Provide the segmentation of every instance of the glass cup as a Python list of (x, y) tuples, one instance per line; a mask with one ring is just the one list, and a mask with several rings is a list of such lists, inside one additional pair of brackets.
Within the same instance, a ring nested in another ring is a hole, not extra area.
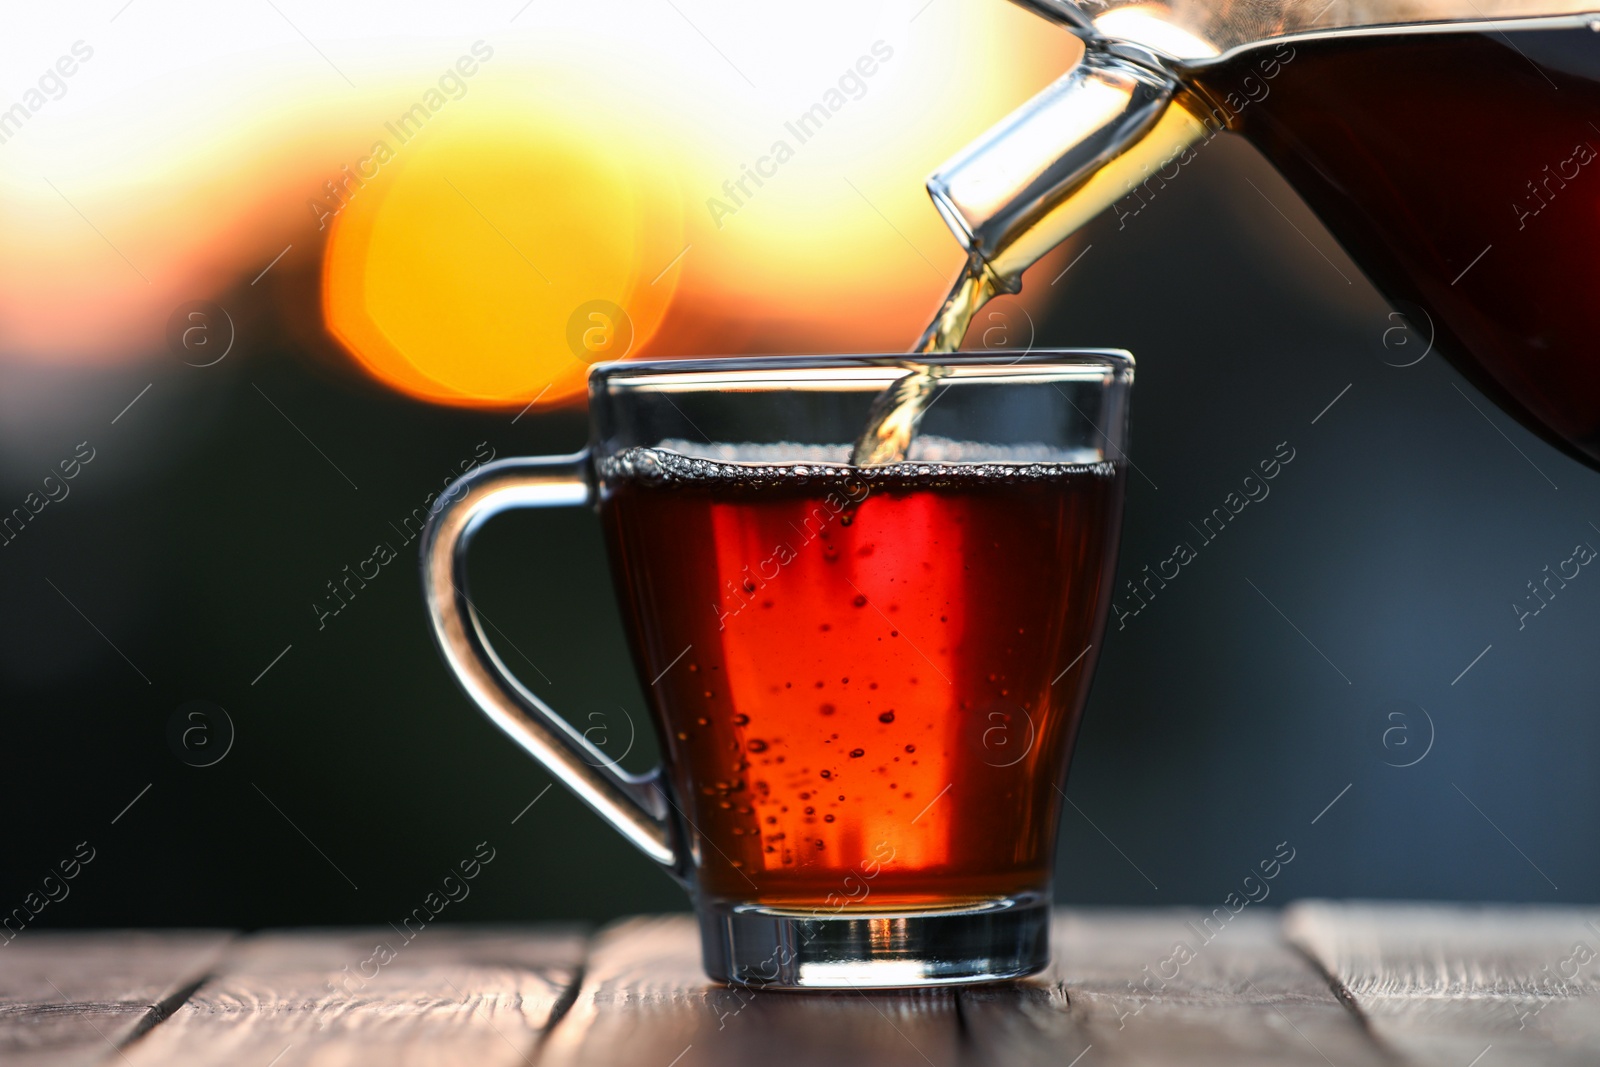
[[(499, 460), (463, 476), (441, 500), (422, 543), (424, 593), (441, 653), (471, 700), (544, 767), (687, 888), (699, 919), (706, 972), (724, 982), (795, 988), (905, 987), (1015, 979), (1047, 965), (1050, 887), (1061, 791), (1106, 618), (1121, 516), (1132, 358), (1120, 351), (1036, 351), (1008, 362), (961, 355), (923, 361), (943, 368), (904, 463), (852, 467), (849, 455), (879, 396), (913, 371), (898, 356), (780, 357), (601, 364), (590, 374), (591, 445), (575, 456)], [(511, 507), (598, 506), (635, 665), (663, 754), (662, 766), (643, 777), (624, 773), (511, 674), (492, 648), (466, 588), (465, 547), (484, 520)]]

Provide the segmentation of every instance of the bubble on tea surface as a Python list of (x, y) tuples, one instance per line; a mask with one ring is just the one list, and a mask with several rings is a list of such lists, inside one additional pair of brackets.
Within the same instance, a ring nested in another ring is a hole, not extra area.
[[(700, 487), (742, 494), (801, 489), (822, 493), (832, 488), (847, 496), (853, 506), (867, 500), (873, 493), (954, 489), (1076, 477), (1115, 478), (1117, 466), (1089, 449), (1063, 449), (1042, 444), (1001, 445), (936, 438), (917, 438), (918, 461), (857, 468), (836, 461), (848, 453), (848, 445), (810, 445), (793, 442), (714, 444), (669, 440), (656, 447), (633, 447), (602, 458), (596, 463), (602, 480), (673, 489)], [(695, 451), (713, 453), (717, 459), (698, 458), (684, 453)], [(831, 462), (812, 460), (810, 456), (823, 453), (836, 458)]]

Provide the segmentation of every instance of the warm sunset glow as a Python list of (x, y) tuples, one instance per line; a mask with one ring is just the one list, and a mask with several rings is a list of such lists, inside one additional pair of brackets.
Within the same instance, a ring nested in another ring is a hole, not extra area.
[[(1078, 54), (1072, 37), (1002, 0), (975, 3), (822, 0), (798, 20), (790, 12), (714, 0), (669, 5), (600, 0), (484, 11), (402, 2), (382, 9), (291, 3), (249, 12), (220, 7), (185, 21), (154, 17), (137, 4), (99, 23), (67, 8), (27, 8), (28, 33), (0, 42), (8, 69), (46, 71), (82, 39), (74, 74), (0, 144), (0, 191), (12, 240), (0, 244), (0, 361), (125, 363), (168, 358), (167, 319), (183, 302), (212, 298), (260, 326), (240, 339), (271, 351), (276, 329), (314, 358), (351, 362), (385, 385), (430, 402), (515, 408), (578, 396), (589, 362), (619, 356), (906, 349), (946, 291), (963, 258), (923, 191), (924, 178), (958, 148), (1062, 72)], [(626, 323), (594, 318), (592, 305), (625, 309)]]
[[(628, 356), (654, 334), (676, 288), (677, 272), (666, 268), (683, 247), (678, 195), (668, 176), (652, 174), (649, 157), (622, 152), (581, 124), (542, 116), (512, 115), (455, 126), (437, 136), (424, 129), (404, 145), (392, 136), (393, 161), (366, 163), (367, 185), (347, 184), (348, 205), (338, 213), (324, 258), (323, 301), (327, 326), (363, 366), (380, 379), (419, 397), (452, 403), (524, 404), (539, 396), (552, 402), (582, 392), (590, 363)], [(626, 318), (618, 322), (607, 304), (621, 308)]]

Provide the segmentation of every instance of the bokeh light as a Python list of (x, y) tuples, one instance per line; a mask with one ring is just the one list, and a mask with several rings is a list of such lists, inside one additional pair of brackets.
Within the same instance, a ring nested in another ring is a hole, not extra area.
[[(591, 361), (625, 357), (654, 334), (673, 296), (678, 273), (666, 268), (683, 247), (680, 203), (671, 176), (643, 153), (622, 153), (578, 122), (548, 113), (482, 119), (453, 126), (438, 136), (424, 130), (376, 173), (369, 185), (356, 188), (333, 225), (325, 256), (322, 299), (328, 328), (369, 372), (412, 395), (449, 403), (526, 403), (541, 396), (552, 402), (582, 392)], [(591, 303), (621, 308), (623, 316), (594, 312)], [(579, 316), (578, 345), (571, 334), (574, 316)]]
[[(733, 353), (905, 350), (959, 269), (962, 253), (924, 194), (922, 182), (942, 161), (1074, 62), (1079, 48), (1070, 35), (1007, 3), (826, 1), (798, 13), (711, 0), (676, 5), (603, 0), (581, 6), (469, 3), (448, 10), (412, 2), (373, 11), (287, 2), (255, 13), (195, 4), (177, 22), (113, 4), (100, 24), (55, 9), (27, 9), (28, 32), (0, 43), (0, 58), (11, 70), (43, 70), (81, 37), (94, 57), (0, 149), (0, 194), (9, 240), (0, 243), (0, 361), (116, 364), (166, 359), (165, 326), (173, 307), (202, 298), (255, 307), (255, 321), (290, 335), (299, 355), (360, 368), (372, 381), (433, 403), (513, 407), (577, 397), (589, 362), (602, 358)], [(623, 312), (615, 328), (568, 336), (589, 305)], [(267, 342), (247, 327), (242, 348)]]

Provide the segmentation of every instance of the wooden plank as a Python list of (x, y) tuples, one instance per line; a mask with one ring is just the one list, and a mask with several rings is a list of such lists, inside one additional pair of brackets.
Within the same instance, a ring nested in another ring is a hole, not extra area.
[[(571, 931), (435, 927), (406, 944), (393, 930), (274, 933), (233, 943), (221, 933), (27, 933), (0, 949), (0, 1061), (9, 1064), (190, 1064), (325, 1065), (540, 1064), (684, 1067), (711, 1064), (801, 1065), (1006, 1063), (1088, 1067), (1157, 1064), (1413, 1064), (1445, 1067), (1588, 1064), (1600, 1059), (1600, 910), (1312, 904), (1293, 907), (1282, 923), (1288, 947), (1270, 910), (1248, 910), (1206, 930), (1188, 913), (1068, 911), (1057, 915), (1053, 968), (1035, 981), (955, 992), (795, 994), (741, 991), (711, 984), (700, 970), (696, 932), (689, 917), (632, 920), (608, 930), (595, 942), (582, 986), (573, 988), (585, 945)], [(1355, 1011), (1341, 1003), (1308, 956), (1333, 976)]]
[(63, 932), (29, 930), (0, 947), (0, 1062), (19, 1067), (48, 1064), (54, 1067), (95, 1064), (119, 1058), (118, 1049), (177, 1006), (220, 957), (233, 935), (217, 931), (157, 932), (119, 931)]
[(180, 1009), (127, 1050), (128, 1067), (230, 1064), (282, 1067), (350, 1067), (371, 1064), (399, 1067), (470, 1064), (480, 1067), (532, 1063), (539, 1041), (576, 981), (584, 950), (584, 937), (569, 928), (438, 927), (421, 930), (410, 943), (393, 929), (275, 932), (244, 940)]
[(961, 1036), (955, 993), (948, 991), (901, 993), (803, 993), (734, 989), (710, 983), (701, 968), (697, 930), (691, 917), (630, 919), (603, 932), (594, 944), (578, 998), (545, 1044), (541, 1065), (622, 1067), (751, 1067), (845, 1067), (855, 1063), (886, 1067), (945, 1067), (959, 1061)]
[(1490, 906), (1307, 903), (1294, 906), (1286, 916), (1285, 933), (1333, 976), (1367, 1019), (1373, 1033), (1410, 1063), (1445, 1067), (1592, 1064), (1600, 1060), (1600, 910)]
[(1305, 1065), (1351, 1067), (1388, 1062), (1357, 1019), (1334, 995), (1322, 974), (1281, 941), (1277, 912), (1251, 908), (1232, 915), (1225, 922), (1202, 911), (1058, 911), (1052, 931), (1053, 964), (1045, 974), (1011, 988), (975, 989), (962, 994), (962, 1010), (970, 1041), (984, 1062), (1062, 1067), (1081, 1061), (1081, 1067), (1109, 1065)]

